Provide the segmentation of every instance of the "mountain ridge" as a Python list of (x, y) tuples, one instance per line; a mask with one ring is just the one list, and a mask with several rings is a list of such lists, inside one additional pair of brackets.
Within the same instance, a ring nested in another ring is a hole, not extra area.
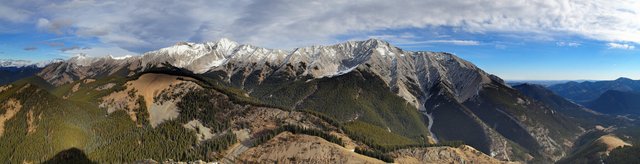
[[(52, 86), (50, 92), (61, 99), (101, 104), (95, 107), (107, 111), (121, 111), (139, 126), (144, 126), (151, 122), (151, 129), (163, 122), (200, 125), (181, 118), (191, 116), (189, 105), (208, 105), (198, 103), (199, 95), (207, 93), (211, 89), (228, 96), (230, 100), (251, 104), (260, 104), (285, 110), (310, 112), (326, 118), (342, 129), (349, 136), (369, 147), (364, 149), (383, 154), (404, 146), (440, 143), (465, 143), (484, 153), (501, 160), (537, 161), (541, 162), (558, 160), (567, 153), (574, 139), (582, 132), (582, 128), (571, 119), (524, 95), (507, 85), (498, 77), (487, 73), (473, 64), (452, 54), (443, 52), (405, 51), (381, 40), (351, 41), (334, 45), (301, 47), (290, 51), (269, 49), (240, 44), (226, 39), (199, 44), (182, 42), (170, 47), (148, 52), (140, 56), (120, 57), (98, 57), (76, 56), (66, 61), (49, 64), (35, 78), (45, 81)], [(156, 95), (156, 91), (145, 89), (135, 81), (149, 73), (162, 74), (171, 79), (191, 81), (200, 86), (195, 89), (177, 84), (162, 90), (162, 95)], [(202, 116), (203, 128), (214, 129), (225, 126), (211, 121), (209, 117)], [(180, 111), (177, 115), (173, 112), (163, 116), (162, 111)], [(170, 89), (178, 89), (174, 95)], [(170, 118), (179, 118), (178, 122)]]
[[(459, 102), (468, 99), (480, 87), (480, 83), (486, 83), (491, 80), (495, 80), (504, 83), (502, 79), (484, 72), (474, 65), (451, 54), (420, 51), (416, 52), (402, 50), (382, 40), (372, 39), (364, 41), (353, 41), (327, 46), (312, 46), (299, 48), (289, 51), (261, 48), (250, 45), (242, 44), (223, 38), (216, 42), (206, 42), (201, 44), (187, 43), (179, 43), (173, 46), (154, 51), (147, 52), (140, 56), (135, 56), (117, 59), (112, 57), (101, 57), (95, 58), (80, 56), (74, 57), (63, 63), (64, 67), (89, 67), (93, 65), (100, 65), (100, 67), (114, 68), (109, 74), (114, 74), (113, 70), (129, 66), (129, 71), (138, 70), (143, 70), (166, 63), (179, 68), (183, 68), (198, 74), (216, 71), (225, 71), (228, 75), (242, 71), (260, 71), (264, 74), (286, 71), (295, 71), (299, 73), (292, 76), (310, 76), (317, 78), (337, 76), (347, 73), (365, 65), (373, 65), (379, 68), (372, 68), (376, 74), (380, 75), (390, 86), (398, 89), (401, 95), (417, 107), (419, 106), (419, 97), (408, 93), (405, 84), (400, 84), (396, 81), (418, 81), (423, 84), (412, 84), (422, 88), (433, 86), (435, 81), (442, 79), (446, 81), (449, 89), (455, 93)], [(55, 81), (59, 76), (46, 77), (50, 73), (46, 67), (44, 72), (39, 75), (56, 86), (73, 81), (69, 80)], [(465, 80), (458, 77), (448, 78), (452, 76), (475, 76), (472, 78), (479, 78), (474, 87), (461, 86)], [(449, 75), (445, 72), (451, 73), (452, 69), (468, 69), (479, 72), (478, 75), (453, 74)], [(409, 77), (413, 79), (397, 79), (398, 70), (407, 75), (400, 77)], [(437, 64), (441, 66), (433, 67), (423, 67)], [(103, 73), (93, 75), (89, 74), (88, 77), (97, 76)], [(296, 70), (289, 70), (285, 67), (292, 67)], [(424, 73), (431, 77), (423, 77)], [(86, 76), (79, 73), (78, 77)], [(228, 65), (232, 65), (230, 70)], [(273, 69), (265, 71), (263, 69)], [(457, 68), (454, 64), (458, 64)]]

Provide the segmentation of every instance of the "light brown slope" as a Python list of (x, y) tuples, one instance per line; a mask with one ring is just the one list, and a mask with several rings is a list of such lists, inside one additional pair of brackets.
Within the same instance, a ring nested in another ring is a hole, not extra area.
[(0, 86), (0, 93), (4, 92), (4, 91), (9, 89), (13, 86), (11, 85), (8, 85), (4, 86)]
[(159, 74), (149, 73), (150, 74), (145, 74), (139, 77), (137, 80), (131, 81), (127, 83), (128, 87), (126, 88), (133, 88), (137, 90), (139, 95), (143, 96), (146, 103), (147, 109), (151, 109), (151, 107), (154, 101), (154, 97), (158, 95), (161, 91), (166, 89), (173, 85), (174, 85), (184, 81), (177, 78), (180, 78), (192, 80), (191, 78), (185, 77), (175, 76), (163, 74)]
[(116, 92), (102, 98), (101, 108), (102, 106), (108, 109), (109, 113), (119, 110), (124, 110), (128, 112), (133, 121), (137, 120), (134, 110), (139, 108), (138, 100), (138, 96), (142, 96), (145, 101), (145, 106), (149, 114), (149, 120), (152, 126), (155, 126), (165, 120), (176, 118), (178, 114), (177, 108), (175, 106), (176, 100), (168, 102), (158, 103), (153, 99), (166, 89), (170, 93), (176, 93), (181, 91), (184, 89), (192, 89), (199, 86), (198, 85), (188, 80), (194, 80), (188, 77), (175, 76), (163, 74), (148, 73), (140, 76), (138, 79), (130, 81), (125, 84), (126, 88), (124, 91)]
[(22, 108), (22, 104), (17, 100), (12, 98), (12, 99), (7, 100), (0, 108), (3, 112), (0, 112), (1, 113), (0, 116), (0, 136), (2, 136), (4, 132), (4, 128), (5, 122), (9, 120), (15, 116)]
[(606, 154), (612, 150), (618, 147), (626, 146), (630, 146), (631, 144), (625, 142), (619, 138), (613, 135), (604, 135), (596, 140), (595, 142), (601, 144), (605, 145), (607, 147), (606, 150)]
[(352, 152), (336, 144), (327, 141), (319, 137), (304, 135), (293, 134), (289, 132), (283, 132), (267, 142), (258, 146), (251, 148), (242, 154), (239, 159), (245, 163), (385, 163), (379, 160)]
[(449, 147), (438, 147), (416, 148), (398, 150), (392, 153), (395, 158), (395, 163), (413, 163), (417, 164), (426, 163), (440, 164), (457, 163), (480, 163), (484, 164), (501, 163), (512, 163), (510, 162), (500, 161), (485, 154), (469, 146), (463, 145), (457, 148)]

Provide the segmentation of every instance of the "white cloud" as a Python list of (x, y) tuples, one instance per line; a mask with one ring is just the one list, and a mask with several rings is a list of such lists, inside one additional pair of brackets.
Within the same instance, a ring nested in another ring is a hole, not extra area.
[[(429, 40), (425, 40), (425, 36), (417, 36), (413, 34), (409, 33), (402, 33), (394, 35), (389, 34), (379, 35), (374, 35), (362, 37), (356, 37), (349, 40), (365, 40), (369, 38), (374, 38), (383, 40), (388, 41), (394, 44), (401, 45), (409, 45), (413, 46), (416, 45), (439, 44), (448, 44), (468, 46), (473, 46), (482, 44), (478, 41), (472, 40), (447, 39)], [(447, 38), (451, 36), (445, 36), (437, 35), (441, 38)]]
[(428, 40), (426, 41), (421, 41), (402, 43), (398, 43), (401, 44), (434, 44), (432, 43), (441, 44), (449, 44), (458, 45), (471, 46), (480, 45), (480, 43), (479, 41), (469, 40)]
[(51, 24), (52, 23), (48, 20), (49, 19), (42, 18), (38, 19), (38, 20), (36, 24), (36, 27), (39, 29), (46, 29), (48, 30), (50, 28)]
[(431, 40), (426, 42), (437, 43), (445, 43), (459, 45), (480, 45), (480, 43), (479, 41), (469, 40)]
[(0, 20), (12, 22), (23, 22), (27, 20), (30, 16), (30, 13), (27, 11), (19, 9), (14, 8), (5, 4), (0, 4)]
[(16, 24), (21, 24), (27, 22), (31, 15), (31, 13), (26, 10), (25, 10), (18, 8), (13, 7), (8, 3), (12, 3), (10, 2), (5, 2), (3, 1), (0, 5), (0, 34), (11, 33), (16, 33), (20, 31), (20, 27), (16, 27)]
[(57, 20), (51, 21), (47, 19), (43, 18), (39, 18), (36, 24), (37, 29), (44, 30), (58, 34), (62, 34), (65, 32), (65, 28), (66, 28), (72, 24), (72, 21), (71, 21), (67, 19)]
[[(640, 20), (640, 0), (614, 0), (610, 1), (592, 0), (575, 1), (571, 0), (530, 0), (508, 1), (482, 0), (472, 1), (410, 0), (386, 1), (365, 1), (361, 0), (347, 1), (297, 1), (281, 0), (263, 1), (259, 0), (219, 1), (196, 0), (187, 2), (166, 0), (152, 1), (109, 1), (87, 0), (85, 1), (68, 1), (52, 4), (41, 4), (26, 9), (47, 20), (68, 20), (72, 22), (70, 26), (78, 36), (98, 37), (103, 42), (136, 52), (141, 52), (167, 46), (179, 41), (212, 41), (224, 36), (240, 42), (275, 48), (289, 48), (314, 44), (336, 42), (338, 36), (360, 33), (365, 34), (381, 30), (408, 29), (428, 29), (432, 27), (452, 27), (456, 32), (477, 33), (500, 33), (533, 38), (553, 38), (567, 36), (576, 36), (608, 42), (629, 42), (640, 43)], [(439, 40), (443, 43), (477, 46), (478, 42), (463, 40)]]
[(580, 43), (576, 42), (556, 42), (556, 45), (562, 47), (566, 47), (564, 46), (571, 47), (577, 47), (581, 45)]
[(607, 46), (611, 49), (620, 49), (631, 50), (635, 49), (635, 46), (633, 45), (621, 43), (608, 43)]

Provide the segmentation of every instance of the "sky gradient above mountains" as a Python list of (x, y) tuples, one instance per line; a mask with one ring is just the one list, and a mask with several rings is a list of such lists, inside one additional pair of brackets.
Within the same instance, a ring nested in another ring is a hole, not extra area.
[(596, 79), (615, 79), (622, 76), (634, 79), (640, 78), (640, 47), (640, 1), (629, 0), (601, 1), (535, 1), (531, 0), (513, 1), (482, 0), (475, 2), (447, 1), (330, 1), (314, 2), (292, 1), (255, 1), (251, 0), (229, 1), (109, 1), (17, 1), (0, 3), (0, 59), (22, 59), (36, 61), (65, 58), (79, 54), (94, 56), (111, 55), (115, 56), (134, 55), (172, 45), (179, 41), (201, 42), (214, 41), (224, 37), (243, 43), (264, 47), (287, 49), (318, 44), (332, 44), (347, 40), (382, 39), (406, 50), (444, 51), (454, 53), (487, 71), (505, 79), (520, 80), (542, 79), (547, 80)]

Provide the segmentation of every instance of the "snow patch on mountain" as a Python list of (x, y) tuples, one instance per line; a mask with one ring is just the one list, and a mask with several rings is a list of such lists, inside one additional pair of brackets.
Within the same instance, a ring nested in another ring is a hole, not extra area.
[(132, 57), (134, 56), (128, 55), (117, 57), (116, 57), (109, 55), (108, 57), (112, 59), (119, 60), (124, 60)]

